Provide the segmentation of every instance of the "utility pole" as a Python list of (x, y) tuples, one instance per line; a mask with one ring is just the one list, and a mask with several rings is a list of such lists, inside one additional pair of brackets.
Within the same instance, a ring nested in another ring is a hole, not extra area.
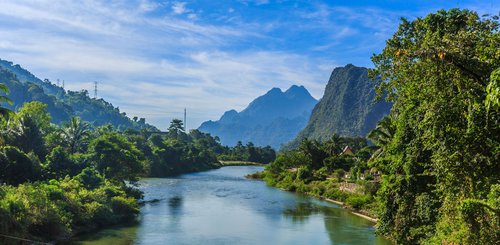
[(97, 99), (97, 90), (98, 92), (97, 86), (98, 82), (96, 81), (94, 81), (94, 99)]
[(62, 85), (63, 91), (65, 86), (65, 81), (63, 79)]
[(57, 87), (61, 86), (60, 85), (60, 79), (57, 79)]
[(186, 130), (187, 128), (187, 121), (186, 123), (187, 113), (186, 108), (184, 108), (184, 131), (187, 132)]

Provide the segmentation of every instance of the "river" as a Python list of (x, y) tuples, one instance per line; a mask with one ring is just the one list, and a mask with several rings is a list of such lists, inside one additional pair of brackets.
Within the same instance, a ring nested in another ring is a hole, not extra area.
[(81, 236), (74, 241), (78, 244), (276, 244), (391, 244), (381, 237), (375, 236), (373, 223), (354, 215), (334, 204), (316, 199), (266, 186), (265, 182), (243, 178), (247, 174), (261, 171), (263, 167), (253, 166), (232, 166), (210, 171), (188, 174), (170, 178), (148, 178), (140, 181), (140, 189), (144, 192), (146, 201), (156, 199), (160, 201), (143, 205), (137, 223), (128, 226), (105, 229), (90, 235)]

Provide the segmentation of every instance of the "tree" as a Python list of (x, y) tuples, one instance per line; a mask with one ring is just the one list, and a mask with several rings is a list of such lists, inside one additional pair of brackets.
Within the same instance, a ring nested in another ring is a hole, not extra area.
[(144, 172), (144, 157), (140, 151), (130, 142), (129, 142), (122, 136), (115, 132), (110, 132), (102, 135), (91, 141), (89, 148), (90, 153), (93, 160), (96, 164), (97, 169), (103, 176), (116, 182), (131, 181), (136, 181), (138, 176)]
[(182, 140), (186, 140), (187, 138), (187, 136), (184, 130), (184, 126), (182, 120), (178, 119), (173, 119), (170, 124), (170, 125), (168, 129), (168, 136), (173, 139)]
[(323, 150), (320, 143), (316, 140), (314, 140), (304, 139), (301, 143), (299, 149), (302, 152), (311, 159), (311, 167), (314, 169), (319, 169), (323, 164), (323, 160), (327, 157), (327, 153)]
[(29, 156), (21, 151), (17, 148), (13, 146), (5, 146), (0, 148), (0, 183), (5, 183), (11, 185), (18, 185), (24, 182), (38, 180), (41, 176), (41, 168), (40, 163), (33, 159)]
[(374, 159), (383, 155), (386, 147), (390, 142), (394, 136), (395, 130), (392, 120), (391, 116), (386, 116), (378, 122), (377, 127), (368, 134), (367, 138), (371, 140), (376, 146), (377, 150), (372, 154), (371, 159)]
[(52, 178), (62, 178), (66, 176), (74, 176), (79, 173), (84, 167), (73, 160), (71, 156), (66, 149), (60, 146), (55, 147), (47, 157), (46, 163), (46, 168)]
[(470, 242), (472, 238), (480, 238), (473, 243), (488, 243), (500, 238), (498, 217), (489, 220), (480, 216), (481, 222), (471, 223), (460, 214), (460, 208), (467, 199), (484, 200), (492, 185), (500, 182), (500, 128), (498, 123), (500, 116), (498, 108), (487, 104), (494, 101), (496, 86), (492, 83), (495, 77), (494, 71), (500, 67), (500, 38), (498, 16), (480, 18), (475, 11), (452, 9), (439, 11), (413, 21), (403, 19), (397, 31), (380, 54), (373, 56), (375, 68), (370, 74), (381, 79), (379, 94), (388, 93), (388, 99), (395, 103), (391, 112), (394, 133), (384, 150), (384, 156), (379, 158), (384, 164), (384, 174), (379, 196), (381, 208), (379, 231), (400, 243), (436, 243), (461, 244)]
[(35, 122), (37, 126), (41, 131), (44, 135), (48, 133), (52, 130), (51, 123), (51, 117), (47, 110), (47, 105), (41, 102), (37, 101), (30, 102), (24, 103), (17, 113), (17, 117), (21, 119), (30, 118)]
[(331, 137), (331, 138), (326, 141), (324, 145), (325, 145), (325, 149), (327, 153), (331, 156), (336, 156), (342, 153), (343, 148), (345, 145), (345, 143), (343, 139), (338, 135), (334, 133)]
[[(7, 118), (8, 118), (12, 111), (4, 107), (0, 106), (0, 116)], [(0, 103), (4, 103), (13, 104), (12, 100), (10, 100), (7, 96), (3, 95), (0, 95)], [(5, 84), (1, 83), (0, 84), (0, 92), (7, 94), (9, 93), (9, 89), (8, 88)]]
[(40, 160), (44, 160), (47, 153), (46, 147), (45, 146), (44, 135), (42, 131), (39, 126), (41, 124), (36, 122), (34, 117), (32, 117), (28, 114), (17, 114), (14, 120), (8, 126), (7, 135), (8, 141), (7, 143), (11, 145), (16, 146), (20, 149), (25, 153), (34, 152)]
[(65, 126), (62, 131), (63, 138), (69, 148), (71, 153), (80, 152), (83, 148), (87, 142), (87, 139), (89, 135), (89, 124), (81, 121), (80, 117), (72, 117), (70, 121), (63, 126)]

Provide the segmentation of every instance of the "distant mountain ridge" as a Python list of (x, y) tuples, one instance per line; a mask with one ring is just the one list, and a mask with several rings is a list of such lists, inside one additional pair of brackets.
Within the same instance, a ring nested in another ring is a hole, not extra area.
[(305, 138), (323, 141), (328, 139), (335, 133), (341, 136), (366, 136), (376, 125), (379, 120), (390, 112), (392, 105), (384, 100), (375, 101), (376, 95), (375, 87), (376, 83), (368, 78), (368, 69), (363, 67), (359, 67), (349, 64), (344, 67), (338, 67), (333, 70), (325, 89), (324, 95), (313, 110), (307, 126), (299, 133), (295, 140), (290, 143), (286, 148), (294, 148), (298, 146), (301, 140)]
[(116, 108), (110, 103), (102, 99), (98, 99), (90, 98), (87, 91), (67, 91), (47, 80), (43, 81), (18, 64), (14, 65), (12, 62), (0, 59), (0, 83), (5, 83), (11, 92), (7, 95), (14, 103), (13, 105), (3, 105), (6, 107), (15, 110), (20, 107), (26, 102), (35, 101), (39, 101), (48, 105), (47, 109), (51, 116), (53, 123), (57, 124), (68, 120), (73, 116), (78, 116), (96, 126), (98, 126), (110, 123), (117, 128), (126, 129), (126, 128), (143, 129), (158, 131), (155, 127), (146, 123), (144, 118), (133, 120), (127, 117), (125, 113)]
[(209, 121), (202, 123), (198, 130), (209, 133), (220, 138), (223, 145), (234, 145), (239, 141), (246, 143), (251, 142), (258, 146), (265, 146), (269, 145), (276, 149), (282, 144), (292, 140), (301, 129), (305, 126), (313, 108), (317, 101), (310, 94), (305, 87), (294, 85), (284, 92), (278, 88), (273, 88), (263, 95), (257, 98), (248, 105), (249, 106), (240, 112), (233, 110), (226, 111), (218, 121)]

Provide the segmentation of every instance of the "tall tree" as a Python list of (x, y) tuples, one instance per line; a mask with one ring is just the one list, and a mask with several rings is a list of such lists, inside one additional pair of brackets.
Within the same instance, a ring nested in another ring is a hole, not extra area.
[[(0, 116), (8, 118), (8, 117), (12, 112), (12, 111), (0, 105)], [(5, 103), (12, 104), (13, 102), (5, 95), (0, 95), (0, 103)], [(8, 88), (5, 84), (1, 83), (0, 84), (0, 92), (7, 94), (9, 93), (9, 89)]]
[(377, 148), (370, 158), (374, 159), (383, 155), (386, 148), (394, 136), (395, 130), (392, 120), (391, 116), (387, 116), (380, 120), (375, 128), (368, 134), (367, 138), (371, 140), (375, 144)]
[[(394, 121), (395, 132), (386, 149), (383, 159), (385, 163), (383, 183), (379, 194), (381, 209), (379, 230), (399, 243), (408, 244), (429, 242), (450, 244), (487, 243), (500, 240), (499, 205), (487, 201), (489, 193), (494, 196), (499, 194), (493, 190), (500, 182), (500, 113), (497, 107), (490, 106), (487, 111), (488, 99), (494, 92), (487, 93), (493, 71), (500, 67), (500, 38), (498, 16), (479, 17), (477, 13), (467, 10), (452, 9), (448, 11), (442, 10), (411, 21), (403, 19), (397, 31), (380, 54), (372, 57), (375, 67), (371, 74), (382, 79), (379, 90), (389, 94), (388, 98), (395, 103), (391, 113)], [(474, 205), (473, 199), (486, 205)]]
[(63, 139), (69, 147), (71, 153), (75, 153), (80, 151), (85, 144), (90, 133), (89, 130), (89, 124), (85, 122), (81, 121), (80, 117), (72, 117), (70, 121), (64, 125), (64, 127), (62, 131)]

